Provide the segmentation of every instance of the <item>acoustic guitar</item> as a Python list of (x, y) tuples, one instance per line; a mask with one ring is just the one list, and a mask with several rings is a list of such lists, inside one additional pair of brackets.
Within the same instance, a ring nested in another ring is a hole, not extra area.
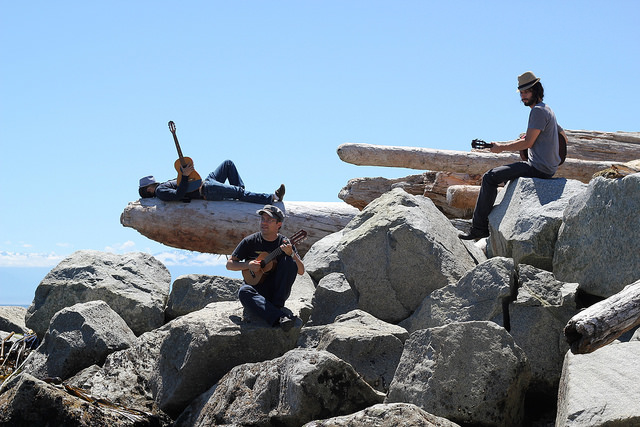
[[(276, 258), (283, 253), (282, 248), (278, 247), (273, 251), (269, 253), (265, 252), (260, 253), (257, 259), (260, 263), (261, 270), (255, 273), (250, 270), (242, 270), (242, 274), (245, 282), (250, 285), (253, 286), (257, 285), (263, 282), (268, 274), (276, 267), (277, 262)], [(292, 235), (289, 240), (294, 246), (306, 239), (308, 233), (304, 230), (301, 230)]]
[[(169, 121), (168, 125), (173, 137), (179, 158), (174, 163), (174, 167), (178, 173), (177, 178), (177, 183), (179, 186), (183, 177), (181, 169), (189, 166), (193, 166), (193, 160), (189, 157), (183, 156), (176, 133), (176, 127), (174, 121)], [(188, 175), (188, 193), (196, 190), (202, 185), (202, 181), (200, 176), (195, 170)]]

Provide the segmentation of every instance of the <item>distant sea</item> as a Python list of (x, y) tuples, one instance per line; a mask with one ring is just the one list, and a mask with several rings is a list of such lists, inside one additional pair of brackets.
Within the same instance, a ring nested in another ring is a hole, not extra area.
[[(32, 303), (36, 289), (39, 284), (46, 275), (53, 267), (0, 267), (0, 306), (16, 305), (27, 307)], [(241, 273), (229, 271), (223, 266), (167, 266), (171, 274), (172, 283), (178, 276), (189, 274), (201, 274), (222, 276), (236, 278), (242, 278)]]

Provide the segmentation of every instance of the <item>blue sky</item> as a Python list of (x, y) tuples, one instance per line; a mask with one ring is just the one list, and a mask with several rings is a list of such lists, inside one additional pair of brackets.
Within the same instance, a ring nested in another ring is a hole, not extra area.
[(471, 139), (502, 140), (514, 138), (525, 129), (528, 110), (520, 104), (516, 89), (517, 75), (531, 69), (542, 79), (548, 102), (565, 128), (610, 131), (638, 131), (639, 108), (634, 92), (640, 66), (639, 30), (640, 3), (633, 1), (600, 2), (426, 1), (116, 1), (103, 2), (4, 2), (0, 22), (0, 134), (5, 170), (0, 217), (0, 304), (29, 304), (40, 278), (64, 257), (82, 248), (116, 252), (147, 251), (165, 262), (174, 273), (197, 272), (223, 275), (222, 258), (168, 248), (120, 225), (119, 216), (128, 202), (137, 199), (137, 179), (151, 173), (161, 180), (174, 178), (175, 147), (166, 122), (174, 120), (184, 154), (193, 158), (200, 175), (206, 175), (227, 157), (235, 161), (249, 190), (271, 192), (283, 181), (287, 187), (286, 201), (339, 201), (337, 194), (350, 178), (369, 176), (401, 177), (418, 171), (354, 166), (341, 162), (335, 149), (344, 142), (468, 150)]

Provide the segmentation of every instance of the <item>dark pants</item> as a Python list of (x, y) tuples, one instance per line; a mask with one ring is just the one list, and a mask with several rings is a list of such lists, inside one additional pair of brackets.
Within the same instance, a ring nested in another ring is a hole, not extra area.
[[(211, 173), (208, 176), (205, 180), (202, 187), (202, 195), (207, 200), (214, 201), (218, 201), (226, 199), (236, 199), (242, 201), (266, 205), (273, 202), (273, 194), (257, 193), (247, 191), (234, 163), (230, 160), (225, 160)], [(229, 184), (224, 183), (228, 180)]]
[(521, 177), (528, 177), (549, 179), (553, 176), (546, 174), (539, 171), (532, 166), (525, 162), (518, 162), (497, 167), (490, 170), (483, 175), (481, 187), (473, 214), (472, 227), (477, 230), (487, 232), (489, 223), (488, 218), (497, 196), (498, 186), (511, 180)]
[(286, 301), (290, 295), (292, 286), (296, 278), (298, 268), (292, 257), (283, 255), (277, 259), (278, 261), (274, 271), (269, 272), (264, 281), (254, 287), (246, 284), (241, 287), (238, 293), (239, 300), (246, 309), (262, 318), (270, 325), (275, 325), (281, 317), (289, 315), (289, 312), (283, 310)]

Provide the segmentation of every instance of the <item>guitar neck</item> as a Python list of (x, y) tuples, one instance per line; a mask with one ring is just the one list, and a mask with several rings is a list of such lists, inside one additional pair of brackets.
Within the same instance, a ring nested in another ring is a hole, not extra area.
[(283, 253), (282, 249), (283, 248), (279, 247), (273, 251), (263, 259), (260, 263), (262, 268), (263, 268), (269, 263), (279, 256), (279, 255)]

